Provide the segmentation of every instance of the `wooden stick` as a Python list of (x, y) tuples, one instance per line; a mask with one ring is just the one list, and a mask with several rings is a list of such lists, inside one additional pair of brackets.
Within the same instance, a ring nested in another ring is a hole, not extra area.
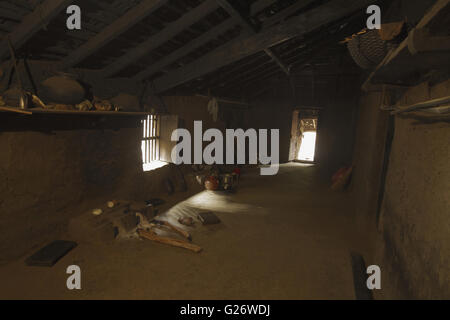
[(143, 238), (153, 241), (173, 246), (182, 248), (198, 253), (202, 251), (202, 248), (196, 245), (189, 243), (185, 241), (174, 239), (166, 237), (162, 237), (157, 235), (152, 232), (149, 232), (142, 229), (138, 229), (138, 234)]
[(30, 111), (26, 111), (22, 109), (10, 107), (0, 107), (0, 111), (5, 111), (19, 113), (28, 115), (32, 115), (33, 113)]
[(17, 77), (20, 90), (23, 90), (23, 84), (20, 75), (18, 67), (17, 61), (13, 47), (9, 36), (7, 36), (7, 41), (10, 52), (11, 58), (12, 59), (14, 68), (16, 73), (16, 77)]
[(164, 225), (168, 227), (170, 229), (179, 234), (187, 239), (191, 241), (192, 239), (192, 238), (189, 232), (186, 231), (178, 228), (166, 221), (163, 221)]

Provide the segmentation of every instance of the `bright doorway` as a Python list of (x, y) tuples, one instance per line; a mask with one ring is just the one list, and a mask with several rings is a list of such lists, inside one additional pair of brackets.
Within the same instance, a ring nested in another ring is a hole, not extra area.
[(304, 107), (293, 111), (290, 142), (289, 157), (289, 161), (295, 161), (309, 163), (315, 163), (318, 130), (319, 108), (308, 108)]
[(314, 162), (315, 152), (316, 142), (316, 138), (317, 132), (315, 131), (310, 131), (303, 133), (301, 145), (299, 150), (297, 159), (301, 161)]

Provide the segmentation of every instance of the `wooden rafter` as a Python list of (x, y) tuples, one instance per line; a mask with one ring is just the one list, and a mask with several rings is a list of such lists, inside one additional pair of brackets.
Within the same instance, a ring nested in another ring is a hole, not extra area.
[[(226, 0), (216, 0), (221, 7), (225, 10), (233, 17), (239, 21), (240, 21), (241, 25), (245, 28), (250, 32), (254, 34), (256, 34), (257, 33), (255, 29), (250, 23), (250, 22), (246, 19)], [(277, 64), (278, 64), (281, 69), (288, 75), (289, 75), (289, 67), (284, 64), (275, 54), (271, 49), (265, 47), (264, 52)]]
[[(305, 45), (304, 49), (300, 52), (293, 55), (289, 55), (299, 47), (297, 46), (290, 50), (283, 52), (283, 60), (289, 62), (292, 66), (296, 65), (296, 69), (304, 66), (309, 63), (323, 51), (325, 47), (329, 46), (330, 43), (336, 43), (347, 34), (353, 32), (351, 27), (348, 23), (347, 27), (334, 34), (323, 33), (310, 39), (306, 42), (303, 42), (301, 46)], [(256, 68), (250, 68), (250, 70), (241, 72), (238, 69), (235, 76), (227, 79), (227, 83), (230, 84), (223, 88), (226, 91), (233, 91), (244, 87), (244, 93), (249, 86), (245, 83), (248, 83), (257, 80), (256, 88), (261, 81), (276, 73), (277, 70), (273, 67), (265, 68), (266, 73), (257, 72), (264, 68), (264, 64)], [(360, 14), (356, 14), (346, 21), (359, 21)], [(335, 73), (343, 74), (345, 70), (341, 70)], [(337, 27), (341, 23), (336, 23), (332, 26)], [(298, 75), (290, 73), (292, 77), (298, 76)], [(252, 77), (245, 77), (248, 73)], [(327, 74), (320, 74), (320, 76), (324, 76)]]
[(309, 11), (291, 19), (285, 23), (272, 27), (260, 33), (251, 36), (245, 39), (241, 39), (228, 43), (190, 64), (176, 70), (155, 80), (154, 83), (156, 92), (160, 93), (193, 79), (200, 77), (206, 74), (253, 54), (296, 37), (310, 32), (320, 27), (349, 15), (373, 2), (373, 0), (334, 0), (319, 7)]
[(63, 68), (67, 68), (72, 67), (94, 53), (99, 49), (112, 40), (122, 34), (133, 26), (138, 23), (153, 12), (168, 2), (168, 0), (145, 0), (138, 5), (129, 10), (129, 11), (109, 25), (79, 48), (72, 53), (62, 61), (61, 66)]
[(225, 83), (234, 78), (241, 75), (242, 70), (246, 70), (244, 72), (252, 71), (255, 67), (258, 67), (272, 62), (266, 55), (262, 55), (250, 60), (243, 62), (245, 63), (240, 63), (234, 66), (227, 67), (224, 71), (219, 74), (216, 72), (209, 76), (207, 80), (202, 84), (202, 89), (212, 88), (220, 86)]
[(282, 10), (268, 19), (263, 22), (263, 29), (267, 28), (277, 23), (277, 22), (281, 22), (298, 11), (306, 7), (315, 1), (316, 0), (301, 0)]
[(259, 0), (252, 4), (250, 12), (251, 16), (252, 16), (265, 9), (270, 6), (276, 2), (276, 0)]
[(154, 36), (150, 38), (131, 50), (126, 54), (118, 59), (114, 62), (103, 69), (101, 73), (106, 77), (110, 77), (116, 74), (132, 63), (137, 61), (152, 50), (158, 47), (204, 17), (218, 8), (215, 0), (207, 0), (181, 17), (181, 18), (174, 22)]
[(163, 68), (178, 60), (182, 58), (196, 49), (216, 38), (238, 23), (233, 19), (228, 19), (204, 34), (188, 43), (188, 44), (175, 51), (153, 64), (136, 75), (134, 79), (138, 81), (141, 81), (159, 71)]
[[(65, 8), (72, 3), (72, 0), (46, 0), (37, 7), (32, 13), (28, 14), (18, 26), (9, 34), (9, 38), (13, 46), (16, 50), (23, 46), (33, 35), (39, 31), (46, 25), (59, 13)], [(6, 36), (1, 43), (0, 48), (0, 59), (5, 58), (8, 54), (9, 51)]]

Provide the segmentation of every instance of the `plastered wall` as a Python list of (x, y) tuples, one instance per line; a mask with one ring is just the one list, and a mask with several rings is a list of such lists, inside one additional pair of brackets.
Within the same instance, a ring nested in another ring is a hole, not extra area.
[[(165, 178), (172, 179), (176, 190), (178, 190), (173, 167), (168, 166), (149, 172), (142, 172), (141, 140), (142, 136), (141, 119), (136, 117), (60, 116), (40, 115), (26, 116), (4, 113), (0, 115), (0, 264), (22, 256), (37, 247), (63, 233), (68, 222), (71, 218), (95, 207), (109, 199), (143, 200), (167, 194), (164, 185)], [(168, 113), (179, 115), (184, 127), (193, 132), (193, 120), (202, 120), (206, 129), (212, 127), (224, 129), (228, 118), (244, 116), (234, 115), (233, 109), (222, 108), (219, 120), (215, 123), (207, 110), (207, 99), (196, 97), (165, 97)]]
[[(357, 202), (357, 215), (375, 230), (375, 234), (372, 254), (367, 255), (368, 263), (381, 265), (383, 276), (383, 290), (378, 293), (383, 298), (411, 298), (432, 299), (450, 298), (450, 170), (450, 127), (448, 122), (438, 122), (424, 121), (412, 116), (395, 117), (395, 130), (387, 169), (385, 189), (377, 224), (376, 207), (386, 138), (387, 118), (385, 113), (379, 111), (380, 101), (380, 93), (370, 93), (361, 100), (357, 141), (354, 158), (355, 169), (352, 189)], [(450, 92), (450, 80), (433, 86), (424, 83), (405, 92), (399, 102), (403, 106), (435, 98), (448, 96)]]

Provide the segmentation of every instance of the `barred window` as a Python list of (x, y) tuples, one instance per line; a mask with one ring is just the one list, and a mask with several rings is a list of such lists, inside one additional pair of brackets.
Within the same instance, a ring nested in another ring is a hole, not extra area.
[(143, 171), (149, 171), (161, 167), (167, 163), (160, 162), (160, 119), (158, 115), (148, 115), (146, 119), (143, 122), (143, 137), (141, 146), (142, 150), (143, 166)]

